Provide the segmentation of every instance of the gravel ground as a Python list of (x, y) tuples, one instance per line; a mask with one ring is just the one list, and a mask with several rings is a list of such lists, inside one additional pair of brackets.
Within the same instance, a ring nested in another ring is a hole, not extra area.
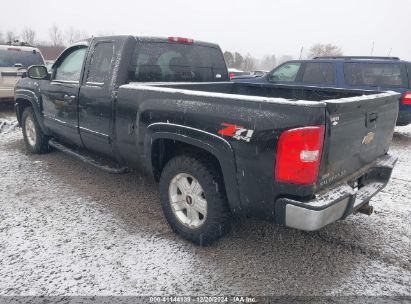
[[(318, 231), (310, 233), (279, 227), (269, 223), (252, 220), (236, 222), (232, 233), (210, 247), (201, 248), (181, 239), (170, 230), (161, 212), (156, 186), (136, 172), (123, 175), (110, 175), (59, 152), (42, 155), (30, 155), (25, 151), (20, 128), (0, 138), (0, 295), (247, 295), (411, 295), (411, 229), (410, 225), (411, 211), (410, 167), (411, 127), (396, 128), (391, 153), (401, 157), (389, 184), (372, 202), (376, 212), (371, 216), (355, 215)], [(3, 109), (0, 118), (11, 117), (11, 113)]]

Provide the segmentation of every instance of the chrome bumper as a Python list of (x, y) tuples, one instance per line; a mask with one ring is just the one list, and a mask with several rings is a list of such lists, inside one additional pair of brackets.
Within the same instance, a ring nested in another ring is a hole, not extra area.
[[(345, 218), (366, 203), (375, 195), (385, 187), (389, 180), (394, 166), (397, 161), (396, 157), (385, 155), (355, 174), (349, 177), (329, 188), (318, 193), (315, 199), (307, 202), (301, 202), (296, 200), (285, 198), (278, 199), (275, 206), (276, 220), (279, 223), (289, 227), (307, 231), (311, 231), (319, 229), (338, 220)], [(362, 185), (359, 188), (352, 186), (357, 181), (361, 181)]]

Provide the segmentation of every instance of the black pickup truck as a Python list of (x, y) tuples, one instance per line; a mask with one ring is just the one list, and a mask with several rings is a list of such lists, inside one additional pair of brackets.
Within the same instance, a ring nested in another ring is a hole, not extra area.
[(181, 38), (144, 38), (128, 36), (98, 38), (79, 43), (65, 50), (55, 63), (50, 75), (43, 66), (34, 66), (28, 69), (28, 77), (19, 81), (15, 87), (16, 114), (23, 131), (26, 148), (33, 153), (44, 153), (52, 146), (75, 155), (78, 148), (110, 157), (123, 167), (111, 167), (112, 172), (119, 172), (125, 167), (141, 170), (159, 182), (162, 208), (172, 229), (187, 239), (202, 245), (208, 244), (230, 231), (230, 220), (232, 216), (264, 218), (289, 227), (310, 231), (315, 230), (357, 212), (371, 213), (370, 199), (387, 184), (397, 159), (388, 154), (397, 115), (399, 94), (296, 86), (237, 83), (228, 82), (227, 70), (219, 46)]

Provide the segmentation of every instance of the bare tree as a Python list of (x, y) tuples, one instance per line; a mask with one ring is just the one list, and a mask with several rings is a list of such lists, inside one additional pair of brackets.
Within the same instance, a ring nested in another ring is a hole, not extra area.
[(70, 45), (78, 41), (83, 39), (88, 38), (89, 34), (83, 31), (77, 30), (72, 27), (71, 27), (67, 30), (66, 30), (64, 39), (67, 44)]
[(256, 60), (248, 53), (245, 57), (243, 63), (243, 70), (246, 71), (251, 71), (255, 69), (256, 64)]
[(294, 57), (289, 55), (284, 55), (280, 56), (278, 60), (277, 65), (279, 65), (287, 61), (289, 61), (294, 59)]
[(13, 31), (7, 31), (6, 36), (6, 43), (10, 43), (10, 44), (14, 42), (17, 38), (17, 37), (14, 33)]
[(224, 54), (224, 58), (228, 67), (229, 68), (233, 67), (234, 63), (234, 58), (233, 54), (229, 51), (225, 51)]
[(274, 54), (272, 55), (267, 55), (263, 56), (263, 57), (259, 64), (259, 68), (263, 70), (270, 70), (277, 66), (277, 59), (275, 55)]
[(243, 57), (240, 53), (236, 52), (233, 55), (234, 59), (233, 62), (233, 66), (231, 67), (238, 69), (242, 69), (244, 63), (244, 59)]
[(23, 41), (29, 43), (30, 45), (34, 45), (36, 34), (36, 32), (32, 29), (27, 27), (23, 29), (21, 36)]
[(0, 44), (3, 44), (4, 43), (3, 38), (3, 34), (4, 33), (0, 32)]
[(310, 48), (310, 49), (308, 57), (311, 58), (325, 56), (341, 56), (344, 54), (343, 53), (340, 47), (332, 44), (330, 43), (326, 44), (322, 44), (318, 43), (314, 45)]
[(56, 26), (58, 25), (54, 24), (53, 25), (49, 30), (49, 34), (51, 42), (53, 46), (62, 46), (63, 44), (63, 36), (61, 30)]
[(69, 46), (70, 45), (73, 44), (76, 40), (77, 42), (76, 34), (77, 31), (72, 27), (71, 27), (66, 31), (65, 36), (65, 40)]

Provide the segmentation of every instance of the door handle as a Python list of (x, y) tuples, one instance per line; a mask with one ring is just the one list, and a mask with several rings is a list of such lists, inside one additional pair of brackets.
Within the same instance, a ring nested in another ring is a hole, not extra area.
[(375, 125), (378, 118), (378, 113), (376, 112), (370, 112), (366, 114), (366, 127), (369, 127)]
[(68, 102), (70, 105), (76, 98), (76, 96), (74, 95), (69, 95), (65, 94), (63, 98), (64, 98), (64, 101)]

